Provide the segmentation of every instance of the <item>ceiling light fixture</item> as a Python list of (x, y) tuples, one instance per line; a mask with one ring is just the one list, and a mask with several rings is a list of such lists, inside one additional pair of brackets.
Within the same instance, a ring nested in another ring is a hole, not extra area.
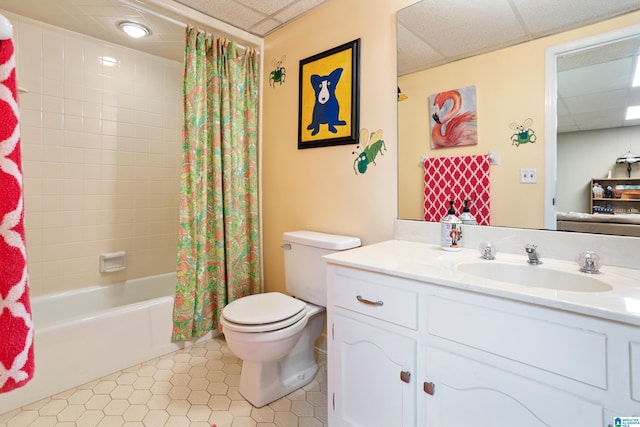
[(121, 30), (131, 37), (134, 38), (140, 38), (145, 37), (151, 34), (149, 29), (143, 25), (135, 22), (129, 21), (119, 22), (118, 26)]
[(640, 106), (636, 105), (638, 106), (628, 106), (627, 109), (626, 113), (625, 120), (635, 120), (640, 118)]

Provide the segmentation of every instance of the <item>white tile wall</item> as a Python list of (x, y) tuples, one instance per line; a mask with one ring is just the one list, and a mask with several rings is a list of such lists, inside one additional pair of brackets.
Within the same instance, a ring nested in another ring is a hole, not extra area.
[[(182, 64), (108, 43), (0, 10), (14, 25), (18, 85), (29, 92), (20, 94), (25, 203), (25, 221), (31, 293), (37, 295), (175, 271), (177, 238), (182, 119)], [(99, 271), (99, 253), (122, 250), (127, 252), (127, 271), (102, 275)], [(115, 60), (115, 65), (107, 67), (101, 59), (107, 56)]]

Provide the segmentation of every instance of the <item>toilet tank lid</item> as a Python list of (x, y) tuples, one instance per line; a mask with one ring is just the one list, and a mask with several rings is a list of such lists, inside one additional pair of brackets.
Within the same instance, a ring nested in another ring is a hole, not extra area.
[(338, 235), (302, 230), (302, 231), (283, 232), (283, 241), (290, 243), (295, 243), (320, 248), (335, 250), (344, 250), (354, 248), (361, 245), (360, 239), (356, 237)]

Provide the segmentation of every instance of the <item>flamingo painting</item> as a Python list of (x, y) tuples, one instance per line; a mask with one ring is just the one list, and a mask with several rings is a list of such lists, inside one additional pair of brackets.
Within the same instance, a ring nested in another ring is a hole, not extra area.
[(430, 97), (430, 102), (432, 110), (431, 119), (431, 134), (432, 148), (441, 148), (465, 145), (473, 145), (477, 144), (477, 120), (475, 104), (475, 86), (470, 86), (465, 88), (441, 92)]

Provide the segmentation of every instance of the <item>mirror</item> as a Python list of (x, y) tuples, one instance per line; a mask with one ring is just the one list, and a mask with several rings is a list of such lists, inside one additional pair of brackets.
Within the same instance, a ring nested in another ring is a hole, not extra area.
[[(491, 170), (492, 202), (491, 225), (556, 230), (556, 210), (567, 209), (575, 212), (584, 208), (567, 207), (560, 202), (557, 207), (552, 204), (556, 196), (563, 197), (570, 187), (561, 185), (568, 171), (579, 169), (587, 172), (575, 190), (572, 199), (581, 199), (583, 206), (590, 198), (590, 178), (605, 177), (610, 169), (613, 177), (626, 176), (626, 169), (615, 163), (616, 158), (630, 150), (635, 153), (640, 152), (638, 145), (630, 146), (631, 141), (640, 139), (629, 136), (639, 128), (637, 123), (624, 123), (624, 131), (616, 130), (618, 137), (615, 143), (609, 142), (606, 155), (597, 154), (604, 164), (599, 164), (590, 171), (586, 166), (593, 161), (581, 155), (556, 152), (557, 147), (572, 139), (602, 139), (607, 125), (575, 128), (564, 124), (567, 119), (576, 120), (565, 115), (565, 102), (574, 102), (582, 97), (578, 105), (586, 106), (586, 97), (593, 92), (586, 83), (575, 85), (575, 75), (594, 75), (593, 67), (604, 69), (603, 62), (616, 62), (619, 68), (636, 62), (637, 49), (631, 56), (613, 58), (611, 53), (628, 49), (635, 34), (640, 34), (640, 28), (625, 27), (634, 21), (630, 18), (623, 20), (622, 29), (606, 32), (616, 26), (606, 22), (596, 37), (594, 29), (578, 30), (571, 34), (566, 31), (543, 41), (533, 41), (465, 59), (456, 67), (456, 63), (403, 75), (399, 72), (399, 88), (408, 99), (398, 103), (399, 196), (398, 205), (399, 218), (420, 220), (423, 195), (420, 185), (406, 184), (421, 173), (420, 155), (449, 156), (486, 153), (497, 148), (499, 164)], [(479, 140), (492, 141), (474, 151), (461, 147), (435, 151), (430, 149), (428, 136), (413, 136), (408, 142), (404, 126), (407, 122), (417, 124), (421, 133), (428, 135), (428, 95), (438, 91), (462, 87), (477, 83)], [(534, 119), (532, 127), (545, 146), (514, 148), (508, 143), (513, 131), (507, 127), (510, 123), (527, 118)], [(527, 186), (511, 182), (521, 168), (533, 165), (538, 169), (538, 176), (545, 185)], [(418, 98), (413, 104), (423, 104), (419, 113), (407, 111), (416, 89), (416, 80), (411, 77), (425, 72), (421, 78), (433, 89), (417, 93)], [(520, 64), (510, 68), (512, 86), (500, 91), (495, 81), (483, 95), (484, 83), (493, 77), (484, 74), (495, 74), (493, 80), (504, 80), (503, 68), (509, 68), (509, 64)], [(606, 52), (610, 56), (596, 64), (587, 62), (597, 51)], [(503, 105), (482, 104), (482, 98), (501, 96)], [(446, 87), (439, 83), (455, 73), (458, 86)], [(513, 61), (518, 55), (523, 58), (545, 58), (531, 61), (529, 67)], [(609, 88), (609, 102), (601, 100), (597, 105), (610, 107), (614, 89)], [(483, 120), (493, 122), (483, 137), (482, 130)], [(473, 76), (472, 69), (485, 70), (481, 80)], [(556, 89), (560, 89), (560, 111), (556, 107)], [(604, 115), (600, 112), (591, 112), (589, 122), (595, 124), (594, 115)], [(571, 100), (563, 98), (564, 91), (578, 97)], [(556, 191), (556, 162), (563, 173), (558, 173), (558, 187)], [(560, 80), (556, 75), (556, 57), (560, 68)], [(406, 148), (413, 144), (422, 144), (422, 149)], [(625, 75), (627, 80), (633, 67), (629, 65)], [(640, 178), (637, 165), (632, 176)], [(587, 89), (586, 93), (575, 92), (576, 88)], [(574, 83), (572, 87), (562, 88), (564, 83)], [(521, 87), (523, 99), (516, 97)], [(398, 45), (399, 65), (402, 46)], [(559, 139), (556, 134), (556, 124), (561, 133)], [(618, 96), (617, 105), (625, 104)], [(582, 116), (589, 117), (583, 107)], [(603, 77), (599, 75), (599, 83), (603, 84)], [(408, 120), (407, 115), (419, 115)], [(613, 84), (610, 74), (607, 83)], [(505, 122), (496, 125), (498, 118)], [(573, 167), (563, 166), (566, 161)], [(400, 33), (397, 41), (402, 43)], [(605, 44), (606, 48), (595, 49)]]

